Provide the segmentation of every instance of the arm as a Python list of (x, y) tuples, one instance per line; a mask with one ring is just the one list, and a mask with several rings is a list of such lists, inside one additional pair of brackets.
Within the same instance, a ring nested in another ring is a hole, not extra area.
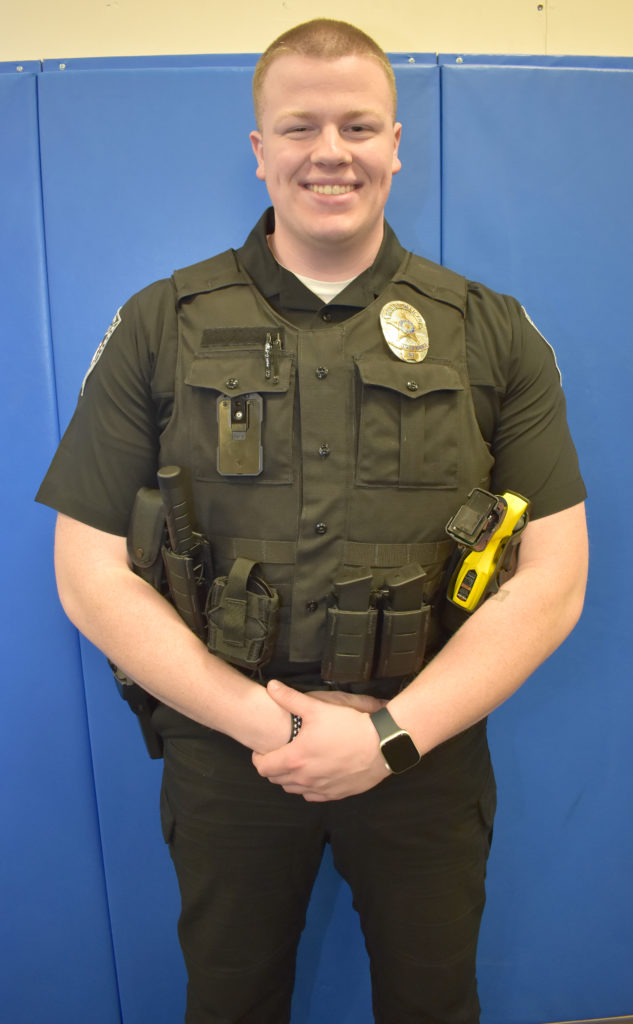
[(128, 564), (125, 538), (101, 531), (63, 515), (58, 515), (55, 544), (55, 564), (60, 599), (68, 616), (81, 632), (145, 689), (165, 703), (191, 718), (231, 736), (251, 749), (268, 750), (279, 747), (288, 741), (290, 730), (289, 714), (272, 701), (264, 688), (208, 652), (207, 648), (187, 627), (171, 605), (131, 570)]
[[(577, 622), (582, 609), (587, 575), (587, 537), (583, 504), (531, 522), (524, 532), (516, 575), (476, 611), (410, 685), (387, 704), (397, 724), (409, 732), (422, 755), (485, 717), (516, 691), (526, 678), (559, 646)], [(325, 708), (330, 717), (326, 723), (324, 710), (303, 704), (305, 699), (282, 688), (272, 695), (289, 710), (304, 715), (304, 726), (298, 738), (288, 748), (253, 758), (260, 773), (310, 800), (335, 799), (363, 791), (378, 783), (388, 772), (379, 751), (377, 735), (368, 715), (348, 709)]]

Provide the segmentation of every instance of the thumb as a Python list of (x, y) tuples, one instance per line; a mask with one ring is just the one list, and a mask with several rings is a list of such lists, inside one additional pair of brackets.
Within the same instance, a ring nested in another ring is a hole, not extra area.
[(302, 716), (310, 710), (310, 698), (306, 695), (284, 684), (277, 680), (270, 680), (267, 685), (267, 691), (270, 697), (281, 707), (290, 713)]

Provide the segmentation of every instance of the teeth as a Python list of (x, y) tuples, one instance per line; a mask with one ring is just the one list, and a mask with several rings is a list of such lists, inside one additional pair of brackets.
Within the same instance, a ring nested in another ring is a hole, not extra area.
[(306, 187), (312, 191), (324, 195), (339, 195), (348, 193), (354, 190), (355, 186), (353, 185), (322, 185), (310, 184)]

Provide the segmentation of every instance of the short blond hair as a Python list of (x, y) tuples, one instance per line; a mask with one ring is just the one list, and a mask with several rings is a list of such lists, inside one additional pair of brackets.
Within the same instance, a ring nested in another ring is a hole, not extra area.
[(394, 72), (387, 55), (369, 35), (347, 22), (323, 18), (318, 18), (301, 24), (285, 32), (272, 42), (261, 56), (256, 66), (253, 79), (253, 99), (257, 124), (261, 129), (262, 95), (264, 79), (271, 64), (280, 56), (293, 55), (330, 60), (348, 56), (369, 56), (378, 61), (385, 73), (393, 100), (393, 112), (395, 121), (397, 102), (397, 94)]

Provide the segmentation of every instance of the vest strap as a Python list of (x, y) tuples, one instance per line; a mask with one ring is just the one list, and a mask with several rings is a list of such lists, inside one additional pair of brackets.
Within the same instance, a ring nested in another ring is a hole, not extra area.
[[(347, 542), (344, 546), (343, 561), (345, 565), (356, 566), (371, 566), (377, 568), (394, 568), (414, 562), (427, 565), (445, 561), (454, 551), (454, 543), (448, 539), (436, 542), (402, 543), (387, 544), (363, 542)], [(296, 557), (296, 544), (291, 541), (281, 541), (243, 538), (226, 538), (215, 535), (213, 542), (225, 557), (234, 559), (239, 557), (270, 564), (294, 564)]]
[(447, 541), (415, 543), (389, 544), (353, 542), (346, 542), (344, 550), (344, 561), (346, 565), (363, 566), (370, 566), (380, 568), (394, 568), (414, 562), (418, 562), (422, 565), (429, 565), (446, 560), (453, 551), (454, 543), (447, 539)]
[(223, 556), (233, 559), (240, 558), (248, 559), (254, 562), (264, 562), (270, 564), (294, 564), (296, 557), (296, 543), (289, 541), (263, 540), (243, 538), (230, 538), (214, 535), (212, 543)]

